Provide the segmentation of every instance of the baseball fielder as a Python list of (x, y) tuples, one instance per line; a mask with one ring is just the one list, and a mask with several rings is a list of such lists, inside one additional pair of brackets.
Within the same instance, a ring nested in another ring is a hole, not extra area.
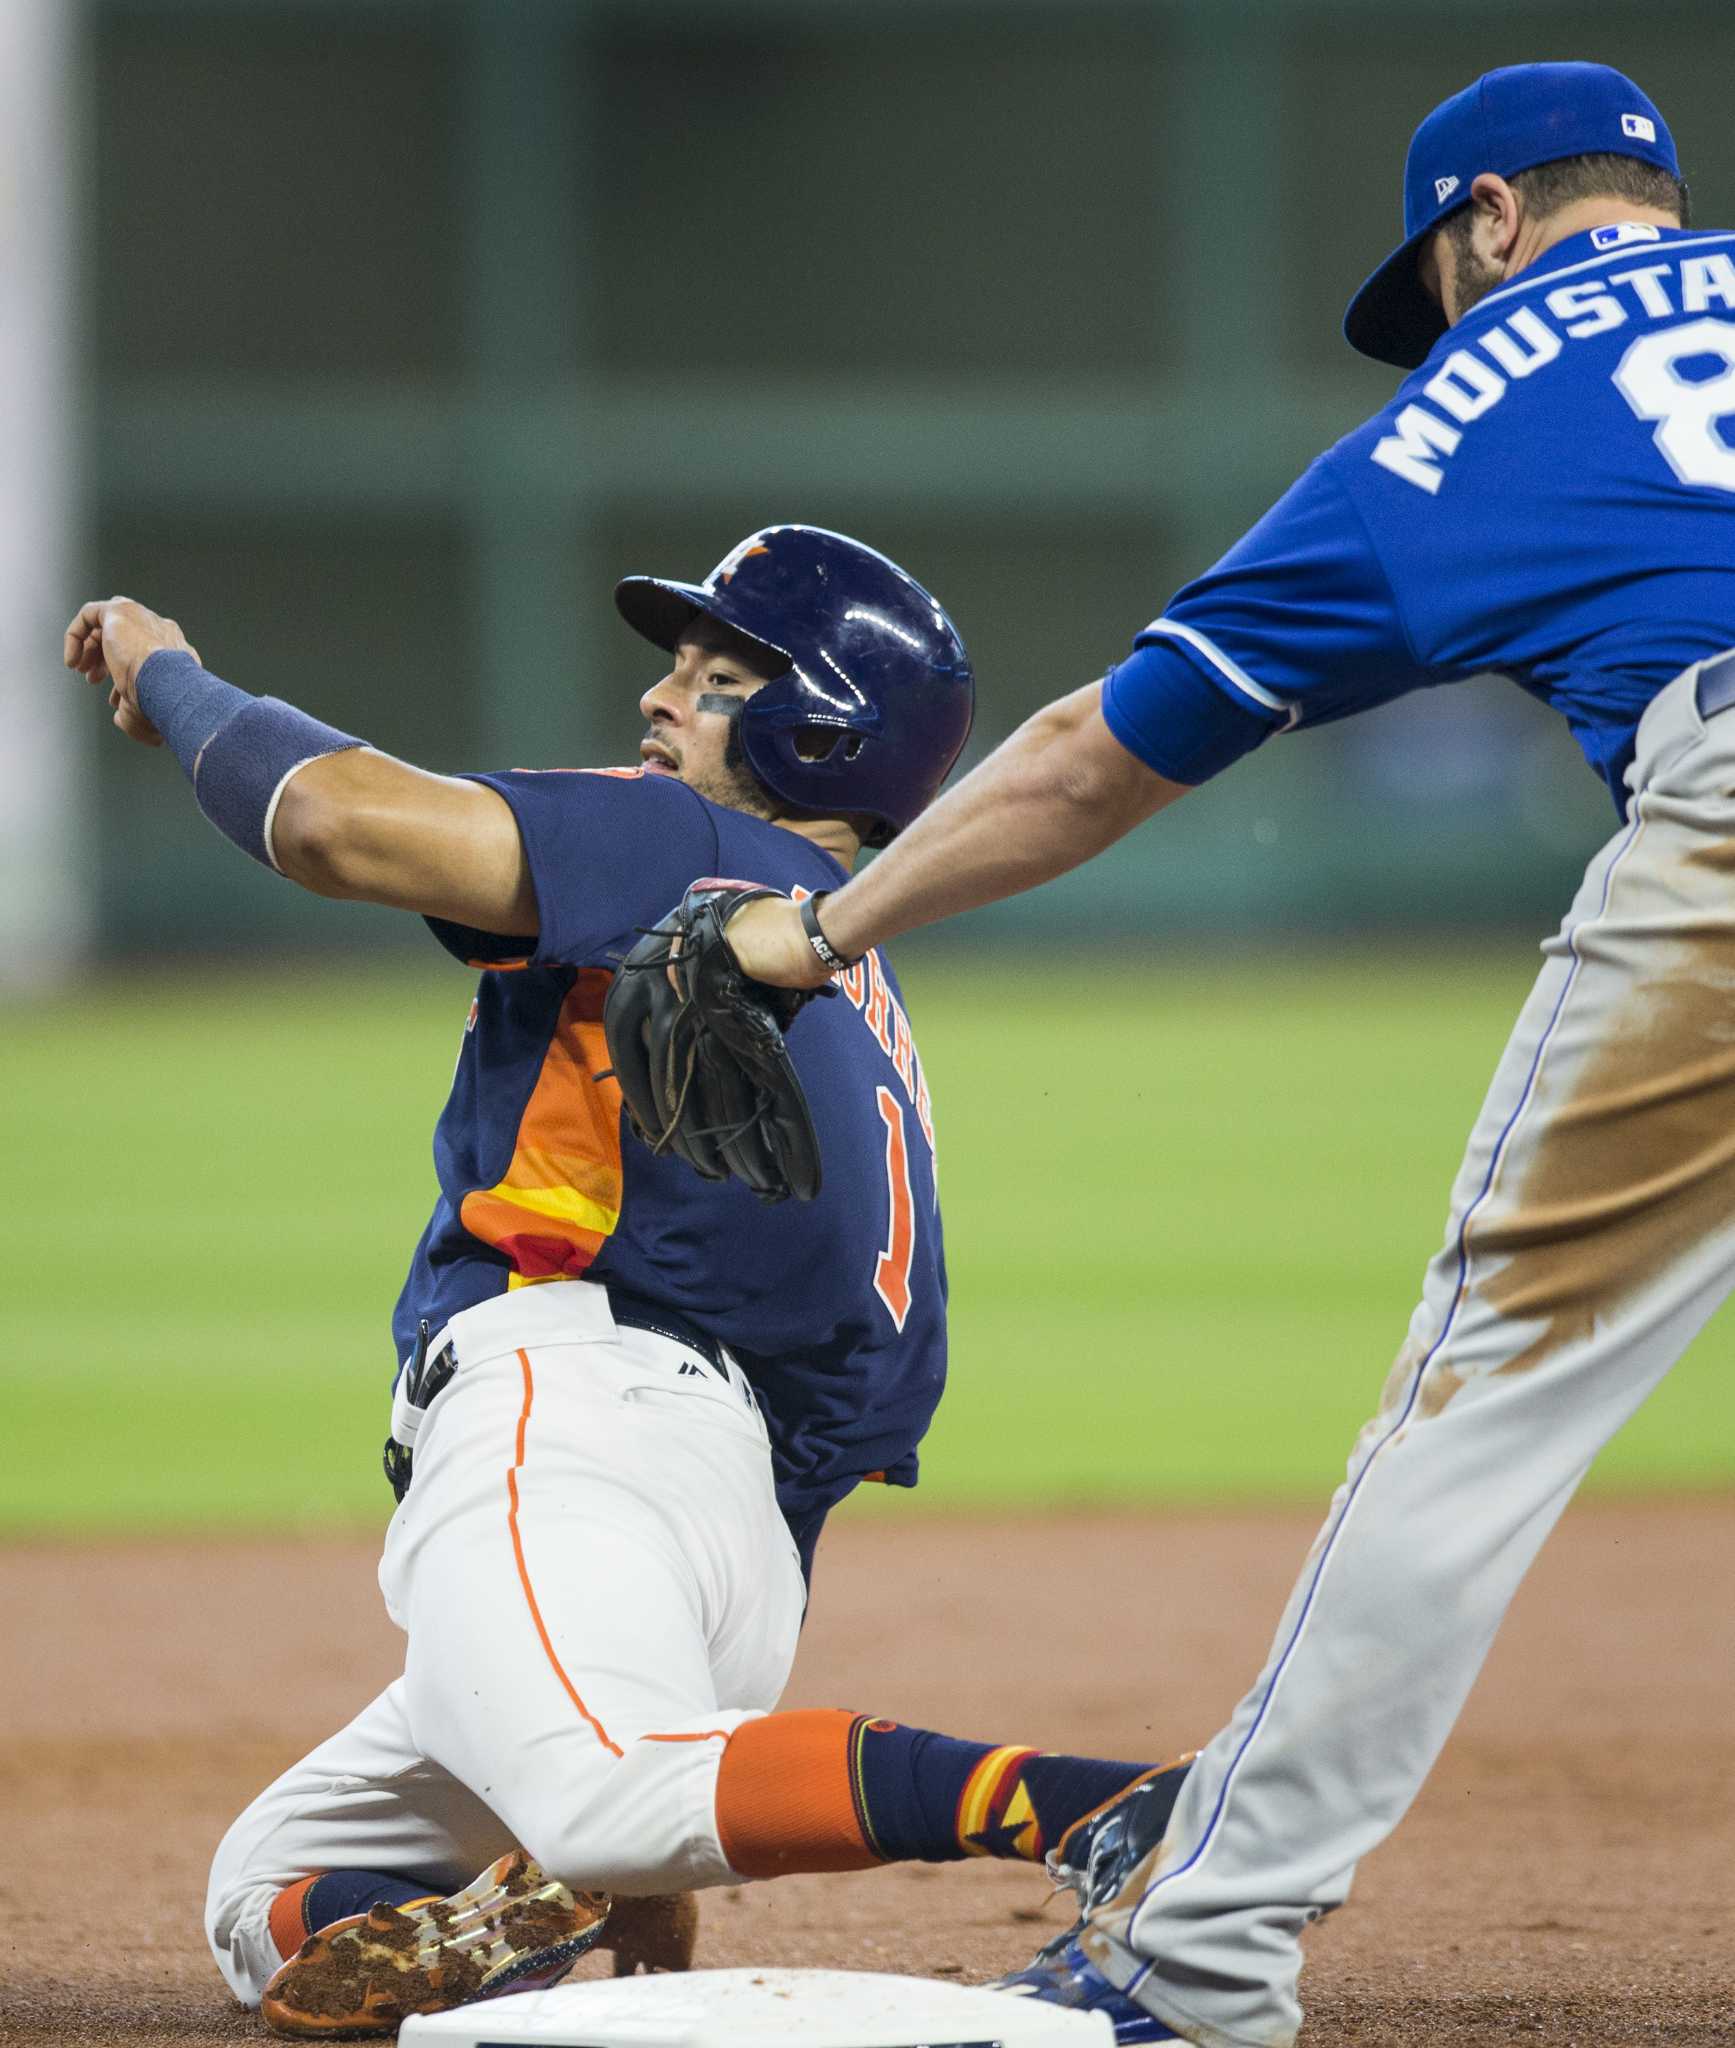
[(440, 1194), (398, 1302), (390, 1474), (399, 1496), (379, 1572), (387, 1608), (408, 1637), (402, 1678), (255, 1800), (224, 1837), (211, 1870), (206, 1933), (228, 1984), (288, 2035), (389, 2031), (405, 2014), (556, 1976), (592, 1942), (616, 1947), (616, 1965), (685, 1963), (693, 1915), (669, 1896), (743, 1878), (980, 1854), (1041, 1856), (1134, 1777), (1167, 1809), (1182, 1773), (959, 1740), (845, 1712), (771, 1714), (793, 1659), (816, 1541), (828, 1510), (864, 1478), (911, 1486), (945, 1369), (945, 1281), (929, 1090), (895, 977), (875, 952), (804, 1022), (796, 1058), (825, 1154), (818, 1198), (773, 1208), (649, 1149), (623, 1120), (600, 1021), (614, 966), (698, 869), (805, 893), (837, 888), (862, 842), (883, 843), (927, 805), (965, 742), (974, 690), (964, 645), (935, 599), (873, 549), (819, 529), (782, 525), (749, 536), (699, 585), (630, 576), (615, 592), (622, 614), (673, 663), (639, 702), (648, 725), (638, 768), (437, 777), (387, 757), (282, 701), (251, 696), (204, 670), (176, 625), (122, 598), (83, 607), (66, 636), (68, 666), (107, 683), (121, 731), (175, 752), (210, 820), (258, 860), (314, 892), (421, 912), (446, 950), (481, 970), (434, 1149)]
[[(1405, 240), (1352, 300), (1345, 329), (1354, 347), (1410, 372), (1389, 406), (1329, 451), (1211, 571), (1183, 589), (1104, 679), (1044, 709), (865, 874), (806, 910), (829, 947), (851, 959), (906, 928), (1032, 886), (1083, 861), (1255, 747), (1429, 686), (1496, 670), (1561, 712), (1620, 816), (1553, 939), (1476, 1122), (1410, 1330), (1280, 1623), (1264, 1670), (1192, 1772), (1168, 1825), (1131, 1831), (1115, 1881), (1089, 1886), (1080, 1929), (1011, 1986), (1112, 2014), (1122, 2038), (1267, 2048), (1295, 2038), (1301, 1929), (1345, 1899), (1356, 1863), (1406, 1812), (1443, 1744), (1520, 1579), (1597, 1451), (1642, 1402), (1735, 1282), (1735, 581), (1735, 234), (1690, 231), (1674, 144), (1658, 108), (1608, 68), (1568, 62), (1495, 70), (1432, 111), (1416, 132), (1405, 169)], [(808, 986), (822, 969), (795, 909), (749, 904), (729, 934), (739, 964), (770, 982)]]

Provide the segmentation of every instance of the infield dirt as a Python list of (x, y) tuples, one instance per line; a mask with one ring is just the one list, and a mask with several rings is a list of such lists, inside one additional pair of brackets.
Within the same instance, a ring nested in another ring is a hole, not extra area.
[[(1305, 2043), (1441, 2048), (1631, 2048), (1735, 2042), (1735, 1502), (1587, 1505), (1571, 1511), (1524, 1588), (1454, 1739), (1405, 1827), (1363, 1866), (1351, 1903), (1310, 1936)], [(257, 2020), (231, 2003), (205, 1951), (199, 1921), (206, 1865), (221, 1829), (263, 1782), (356, 1710), (396, 1670), (401, 1644), (379, 1607), (371, 1541), (22, 1545), (0, 1553), (0, 1813), (0, 2040), (33, 2048), (137, 2039), (213, 2046), (265, 2039)], [(1208, 1736), (1255, 1670), (1314, 1518), (1274, 1513), (961, 1520), (841, 1515), (821, 1550), (811, 1617), (787, 1704), (843, 1704), (970, 1736), (1159, 1759)], [(1030, 1867), (974, 1864), (789, 1880), (706, 1895), (697, 1962), (888, 1969), (975, 1982), (1022, 1960), (1069, 1916)]]

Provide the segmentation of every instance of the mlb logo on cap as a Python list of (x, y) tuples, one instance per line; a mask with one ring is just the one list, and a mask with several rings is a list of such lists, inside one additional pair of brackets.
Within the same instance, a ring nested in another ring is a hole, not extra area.
[(1658, 109), (1634, 83), (1610, 67), (1580, 61), (1512, 66), (1491, 71), (1434, 109), (1419, 125), (1411, 141), (1404, 174), (1404, 242), (1363, 285), (1346, 313), (1345, 332), (1353, 347), (1377, 359), (1412, 369), (1422, 363), (1445, 328), (1444, 313), (1420, 283), (1417, 260), (1421, 244), (1446, 216), (1468, 203), (1476, 176), (1487, 172), (1507, 179), (1547, 162), (1583, 155), (1610, 154), (1636, 157), (1679, 177), (1674, 144)]

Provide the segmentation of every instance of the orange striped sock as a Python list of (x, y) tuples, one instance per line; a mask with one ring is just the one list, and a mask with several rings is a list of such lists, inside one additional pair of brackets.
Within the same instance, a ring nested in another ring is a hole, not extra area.
[(282, 1960), (289, 1961), (310, 1934), (383, 1903), (399, 1908), (438, 1896), (424, 1880), (414, 1880), (380, 1872), (339, 1870), (308, 1875), (279, 1891), (269, 1909), (268, 1930)]
[(764, 1878), (798, 1871), (827, 1872), (873, 1868), (885, 1860), (874, 1851), (861, 1818), (853, 1772), (855, 1732), (863, 1718), (844, 1710), (802, 1710), (775, 1714), (740, 1724), (725, 1745), (717, 1779), (716, 1816), (720, 1844), (731, 1867), (745, 1878)]
[(841, 1710), (808, 1710), (774, 1714), (741, 1724), (725, 1744), (714, 1797), (719, 1840), (730, 1866), (744, 1877), (861, 1869), (901, 1860), (943, 1861), (984, 1855), (1039, 1861), (1079, 1820), (1147, 1772), (1147, 1765), (1040, 1752), (1024, 1746), (975, 1743)]
[(1041, 1753), (1029, 1748), (1004, 1746), (991, 1749), (972, 1769), (958, 1798), (954, 1828), (957, 1844), (965, 1854), (1041, 1861), (1047, 1847), (1040, 1819), (1033, 1804), (1024, 1772)]
[(1040, 1861), (1070, 1826), (1143, 1773), (1140, 1764), (1041, 1752), (1026, 1746), (976, 1743), (883, 1720), (863, 1721), (853, 1737), (856, 1798), (865, 1836), (884, 1860), (946, 1861), (970, 1855)]
[(317, 1880), (317, 1873), (302, 1879), (278, 1892), (269, 1911), (269, 1932), (280, 1957), (286, 1962), (293, 1956), (311, 1931), (305, 1919), (305, 1903), (307, 1895)]

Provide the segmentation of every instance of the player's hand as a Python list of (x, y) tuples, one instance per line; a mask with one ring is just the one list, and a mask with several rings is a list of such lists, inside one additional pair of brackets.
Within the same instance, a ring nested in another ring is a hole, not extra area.
[(175, 621), (163, 618), (131, 599), (118, 596), (84, 604), (65, 630), (63, 657), (65, 666), (96, 684), (107, 683), (116, 727), (144, 745), (161, 746), (161, 737), (139, 706), (136, 691), (137, 672), (152, 653), (163, 650), (186, 651), (199, 658)]
[(799, 989), (821, 987), (831, 978), (811, 945), (801, 923), (799, 907), (788, 897), (768, 896), (747, 902), (728, 919), (724, 942), (744, 973), (775, 986)]

